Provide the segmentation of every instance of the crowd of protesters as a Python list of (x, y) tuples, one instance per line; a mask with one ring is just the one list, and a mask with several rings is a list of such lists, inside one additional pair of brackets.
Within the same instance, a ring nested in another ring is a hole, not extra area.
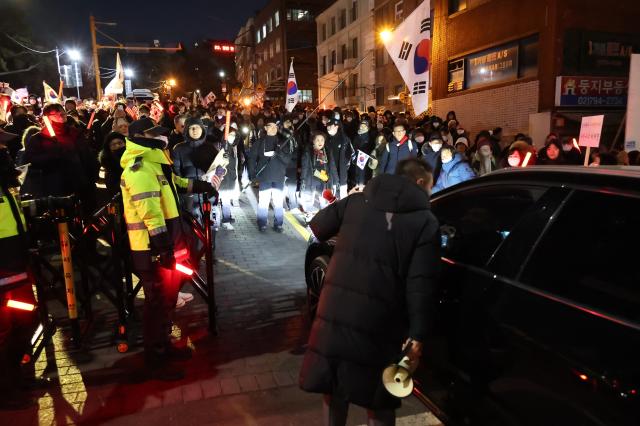
[[(146, 118), (168, 130), (166, 148), (172, 160), (175, 173), (182, 177), (197, 178), (206, 173), (214, 158), (222, 151), (230, 163), (220, 191), (220, 209), (215, 225), (232, 231), (231, 206), (238, 201), (240, 190), (253, 181), (258, 190), (258, 229), (265, 232), (267, 225), (267, 212), (271, 201), (275, 209), (274, 230), (282, 231), (282, 204), (311, 215), (326, 204), (323, 195), (328, 188), (337, 198), (344, 198), (353, 187), (362, 186), (378, 174), (394, 174), (397, 162), (409, 158), (423, 158), (434, 170), (433, 193), (461, 182), (503, 168), (537, 165), (580, 165), (584, 163), (584, 153), (572, 136), (561, 137), (554, 133), (548, 135), (542, 148), (536, 149), (531, 138), (521, 133), (511, 137), (505, 136), (500, 127), (480, 131), (471, 136), (453, 110), (444, 117), (428, 116), (416, 122), (402, 113), (378, 112), (370, 107), (366, 113), (350, 110), (319, 110), (310, 115), (310, 108), (297, 107), (290, 113), (267, 102), (262, 108), (218, 101), (206, 105), (192, 104), (183, 98), (172, 102), (113, 102), (109, 104), (79, 103), (71, 99), (62, 104), (54, 103), (41, 107), (35, 99), (10, 107), (7, 123), (0, 123), (0, 143), (6, 146), (18, 165), (29, 164), (29, 171), (21, 192), (37, 196), (79, 194), (88, 208), (96, 207), (101, 198), (96, 195), (95, 184), (105, 185), (110, 197), (120, 191), (121, 157), (125, 149), (131, 123)], [(640, 160), (639, 152), (604, 152), (595, 150), (588, 161), (589, 165), (638, 165)], [(202, 195), (181, 195), (182, 207), (197, 215)], [(53, 143), (40, 117), (49, 116), (58, 143)], [(225, 141), (226, 111), (230, 111), (230, 127)]]

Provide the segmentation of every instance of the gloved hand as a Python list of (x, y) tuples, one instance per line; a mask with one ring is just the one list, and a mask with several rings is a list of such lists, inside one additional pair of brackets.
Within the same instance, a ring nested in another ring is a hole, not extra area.
[(176, 265), (176, 261), (173, 250), (168, 250), (170, 251), (166, 251), (159, 254), (159, 262), (160, 266), (166, 269), (172, 270), (175, 269)]

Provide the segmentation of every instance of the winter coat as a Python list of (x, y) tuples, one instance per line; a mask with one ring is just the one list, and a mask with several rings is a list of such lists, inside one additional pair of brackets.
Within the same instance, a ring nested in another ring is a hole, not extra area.
[(433, 187), (432, 192), (434, 194), (446, 188), (471, 179), (476, 176), (474, 172), (467, 162), (462, 160), (462, 158), (459, 153), (456, 153), (453, 158), (449, 163), (442, 163), (442, 167), (437, 181)]
[[(206, 129), (201, 120), (194, 118), (189, 118), (185, 124), (185, 129), (183, 134), (185, 141), (177, 144), (171, 153), (173, 172), (178, 176), (191, 179), (198, 179), (206, 173), (219, 151), (210, 143), (206, 139)], [(189, 212), (197, 218), (201, 217), (200, 207), (204, 199), (202, 194), (186, 193), (182, 193), (180, 197), (183, 209)], [(192, 139), (188, 133), (188, 128), (194, 124), (200, 125), (203, 130), (201, 137), (197, 140)]]
[(380, 174), (394, 174), (398, 163), (403, 160), (411, 157), (415, 158), (418, 154), (417, 145), (408, 138), (401, 146), (398, 141), (394, 136), (391, 141), (387, 144), (386, 148), (383, 152), (379, 162), (378, 170)]
[(333, 136), (329, 135), (326, 145), (327, 150), (330, 151), (330, 156), (332, 156), (336, 164), (339, 178), (338, 185), (347, 185), (348, 174), (354, 152), (354, 151), (351, 141), (342, 130), (340, 130)]
[(110, 149), (109, 144), (114, 139), (121, 139), (122, 141), (126, 141), (126, 136), (116, 132), (111, 132), (105, 139), (103, 148), (99, 155), (99, 159), (100, 165), (105, 169), (105, 184), (110, 197), (112, 197), (120, 191), (120, 181), (123, 170), (120, 164), (121, 155), (124, 151), (113, 153)]
[[(238, 177), (238, 145), (232, 145), (227, 142), (224, 147), (225, 153), (227, 157), (229, 162), (227, 166), (227, 171), (222, 182), (221, 182), (219, 190), (233, 190), (236, 188), (236, 184)], [(239, 138), (235, 139), (238, 140)]]
[[(283, 182), (286, 175), (286, 171), (293, 154), (292, 143), (291, 141), (285, 143), (285, 138), (280, 134), (273, 136), (266, 135), (258, 139), (253, 145), (249, 153), (248, 169), (250, 180), (256, 179), (261, 182)], [(268, 155), (273, 152), (272, 156)]]
[(15, 160), (18, 152), (23, 148), (22, 139), (23, 135), (27, 128), (35, 125), (36, 123), (28, 114), (24, 114), (13, 118), (13, 124), (6, 126), (4, 130), (7, 132), (12, 133), (17, 135), (17, 137), (5, 144), (9, 150), (11, 157)]
[(497, 160), (491, 154), (490, 161), (490, 165), (489, 169), (485, 169), (484, 164), (484, 160), (480, 153), (477, 151), (473, 154), (471, 166), (477, 176), (482, 176), (498, 169)]
[(20, 190), (22, 194), (28, 193), (37, 198), (49, 196), (65, 196), (74, 194), (82, 198), (87, 197), (93, 200), (95, 192), (95, 184), (97, 180), (99, 168), (97, 159), (88, 143), (81, 135), (80, 131), (71, 126), (52, 123), (56, 137), (52, 138), (41, 132), (30, 137), (25, 147), (25, 151), (21, 160), (23, 164), (31, 163), (24, 183)]
[(402, 343), (409, 337), (424, 342), (431, 326), (430, 319), (434, 306), (434, 297), (439, 261), (439, 228), (437, 220), (430, 210), (428, 192), (401, 176), (382, 175), (369, 182), (362, 193), (356, 193), (321, 210), (310, 223), (314, 235), (323, 242), (340, 233), (329, 264), (300, 374), (300, 386), (305, 391), (329, 394), (370, 409), (395, 409), (401, 402), (386, 391), (381, 380), (383, 369), (399, 359)]
[[(339, 178), (335, 162), (331, 153), (324, 148), (327, 158), (327, 162), (322, 169), (316, 167), (315, 157), (312, 145), (310, 148), (305, 149), (302, 156), (301, 169), (301, 191), (309, 191), (316, 187), (316, 185), (321, 185), (328, 187), (338, 184)], [(318, 178), (313, 175), (316, 169), (325, 171), (329, 177), (328, 182), (323, 182)]]
[(371, 168), (365, 166), (364, 170), (357, 167), (357, 162), (358, 150), (368, 154), (372, 151), (376, 142), (372, 131), (363, 134), (357, 134), (353, 140), (352, 145), (354, 150), (353, 163), (349, 170), (349, 180), (354, 184), (360, 181), (368, 181), (372, 178)]

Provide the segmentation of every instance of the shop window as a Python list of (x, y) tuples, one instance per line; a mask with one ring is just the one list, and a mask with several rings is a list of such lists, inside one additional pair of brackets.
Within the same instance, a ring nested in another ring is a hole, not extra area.
[(460, 59), (458, 60), (450, 61), (448, 65), (448, 75), (449, 77), (447, 91), (451, 93), (463, 90), (464, 88), (464, 59)]
[(538, 73), (538, 52), (539, 44), (537, 35), (520, 41), (519, 64), (520, 62), (519, 71), (519, 78), (536, 77)]
[(300, 97), (299, 99), (301, 103), (312, 103), (313, 101), (313, 97), (312, 90), (308, 89), (300, 89), (299, 91)]

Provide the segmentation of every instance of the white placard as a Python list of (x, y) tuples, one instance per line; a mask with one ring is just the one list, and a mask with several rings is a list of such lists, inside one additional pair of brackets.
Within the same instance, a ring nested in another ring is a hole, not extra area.
[(579, 139), (579, 145), (587, 147), (595, 148), (599, 147), (604, 117), (604, 115), (598, 115), (596, 116), (592, 116), (582, 117), (581, 127)]
[(640, 150), (640, 66), (640, 54), (633, 54), (631, 57), (627, 106), (625, 140), (625, 149), (627, 152), (635, 150)]

